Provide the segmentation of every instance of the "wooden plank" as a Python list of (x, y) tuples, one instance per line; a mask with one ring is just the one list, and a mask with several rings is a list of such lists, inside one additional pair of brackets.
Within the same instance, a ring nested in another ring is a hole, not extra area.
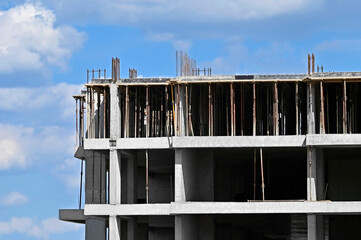
[(274, 82), (274, 92), (273, 109), (273, 127), (274, 135), (279, 135), (279, 120), (278, 103), (278, 91), (277, 82)]

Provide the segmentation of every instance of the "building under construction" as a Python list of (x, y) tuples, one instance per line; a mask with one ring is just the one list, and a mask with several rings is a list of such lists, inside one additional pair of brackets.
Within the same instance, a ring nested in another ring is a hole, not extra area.
[(177, 78), (137, 78), (137, 70), (129, 69), (129, 78), (119, 78), (119, 59), (113, 59), (111, 78), (107, 78), (105, 70), (89, 71), (86, 89), (76, 96), (77, 146), (75, 157), (85, 163), (85, 205), (79, 204), (79, 209), (61, 209), (58, 215), (61, 220), (85, 224), (85, 235), (87, 240), (159, 240), (167, 239), (184, 240), (217, 240), (310, 239), (361, 239), (361, 147), (361, 72), (315, 72), (314, 57), (309, 57), (307, 74), (273, 75), (211, 75), (211, 69), (197, 69), (194, 61), (182, 53), (177, 53)]

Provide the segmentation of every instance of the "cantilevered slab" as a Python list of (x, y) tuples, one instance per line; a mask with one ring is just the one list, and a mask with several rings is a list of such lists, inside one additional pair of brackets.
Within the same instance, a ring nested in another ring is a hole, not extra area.
[(229, 148), (252, 147), (305, 147), (305, 135), (299, 135), (297, 136), (232, 136), (234, 137), (228, 136), (204, 137), (173, 137), (173, 147), (176, 148)]
[(306, 136), (306, 144), (312, 146), (328, 146), (326, 147), (335, 146), (345, 147), (348, 146), (361, 146), (361, 134), (309, 134), (307, 135)]
[(102, 216), (111, 215), (116, 215), (120, 216), (122, 215), (126, 216), (131, 215), (170, 215), (171, 208), (171, 204), (120, 204), (116, 205), (108, 204), (86, 204), (84, 208), (84, 215)]
[(59, 212), (59, 219), (63, 221), (65, 221), (77, 223), (85, 223), (86, 218), (84, 214), (84, 210), (82, 209), (60, 209)]

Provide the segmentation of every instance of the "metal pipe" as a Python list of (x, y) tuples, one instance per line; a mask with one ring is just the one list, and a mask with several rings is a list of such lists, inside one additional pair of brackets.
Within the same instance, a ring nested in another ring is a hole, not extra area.
[(310, 75), (310, 68), (311, 70), (310, 65), (311, 58), (309, 53), (308, 56), (308, 75)]

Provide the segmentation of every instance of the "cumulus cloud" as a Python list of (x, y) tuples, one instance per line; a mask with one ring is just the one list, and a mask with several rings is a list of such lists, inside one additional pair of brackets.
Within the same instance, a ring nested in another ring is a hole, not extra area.
[(17, 192), (12, 192), (2, 197), (1, 201), (3, 205), (8, 206), (21, 205), (28, 201), (28, 198), (22, 194)]
[(61, 221), (56, 218), (51, 218), (45, 219), (39, 222), (32, 218), (24, 217), (12, 217), (9, 221), (5, 222), (0, 222), (0, 235), (7, 235), (15, 233), (19, 233), (25, 235), (34, 237), (40, 239), (49, 239), (51, 235), (58, 234), (64, 234), (62, 233), (77, 231), (83, 227), (80, 225), (64, 222)]
[(69, 26), (63, 26), (55, 27), (55, 16), (53, 12), (39, 4), (24, 3), (26, 4), (16, 6), (4, 11), (0, 11), (0, 63), (0, 73), (11, 73), (18, 70), (38, 70), (48, 65), (54, 65), (62, 68), (66, 68), (66, 63), (71, 56), (73, 51), (81, 47), (85, 39), (85, 34), (79, 32), (75, 29)]
[(0, 110), (14, 112), (19, 112), (39, 110), (43, 110), (47, 108), (55, 108), (60, 111), (63, 118), (68, 118), (74, 115), (74, 110), (75, 104), (72, 96), (79, 93), (83, 86), (64, 83), (60, 83), (53, 86), (48, 87), (28, 88), (0, 88)]
[(1, 151), (0, 158), (0, 170), (6, 170), (14, 167), (18, 167), (22, 169), (23, 169), (29, 164), (26, 160), (25, 155), (18, 138), (11, 133), (6, 132), (2, 130), (0, 125), (0, 153)]

